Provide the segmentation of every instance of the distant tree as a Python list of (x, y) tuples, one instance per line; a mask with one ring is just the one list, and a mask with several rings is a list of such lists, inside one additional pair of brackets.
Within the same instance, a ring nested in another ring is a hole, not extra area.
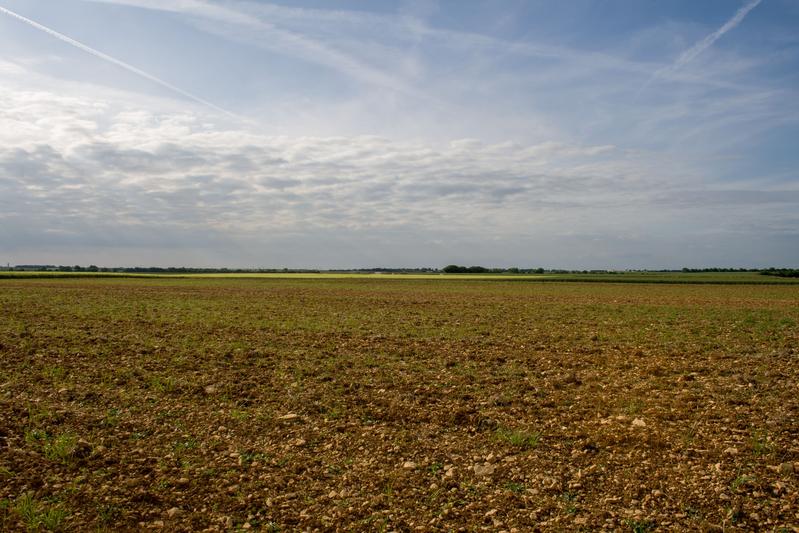
[(452, 264), (445, 266), (442, 270), (446, 273), (462, 273), (466, 271), (465, 267), (460, 266)]

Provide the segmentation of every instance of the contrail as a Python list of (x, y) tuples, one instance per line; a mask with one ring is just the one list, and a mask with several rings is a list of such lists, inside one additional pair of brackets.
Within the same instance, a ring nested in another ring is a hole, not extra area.
[(129, 64), (108, 55), (80, 42), (43, 25), (21, 15), (1, 6), (0, 11), (56, 38), (81, 50), (124, 69), (172, 91), (187, 98), (233, 118), (247, 122), (251, 122), (250, 121), (212, 103), (187, 91), (173, 85)]
[(752, 0), (737, 11), (733, 17), (717, 30), (710, 34), (680, 55), (671, 67), (673, 69), (677, 69), (688, 63), (715, 43), (721, 37), (726, 33), (739, 25), (750, 11), (759, 5), (762, 0)]
[(652, 81), (666, 73), (675, 71), (681, 68), (713, 45), (722, 36), (736, 27), (741, 23), (748, 13), (760, 4), (763, 0), (750, 0), (747, 4), (742, 7), (724, 24), (718, 29), (704, 38), (682, 53), (672, 64), (657, 70), (641, 88), (639, 92), (648, 86)]

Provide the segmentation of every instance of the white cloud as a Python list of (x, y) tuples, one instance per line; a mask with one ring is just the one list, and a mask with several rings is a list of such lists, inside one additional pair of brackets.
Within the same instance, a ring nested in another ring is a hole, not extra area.
[[(0, 97), (7, 104), (0, 112), (0, 210), (5, 224), (1, 237), (7, 249), (74, 247), (76, 242), (98, 250), (118, 241), (133, 249), (142, 246), (152, 249), (212, 246), (240, 259), (257, 260), (251, 251), (254, 242), (284, 242), (294, 238), (306, 243), (335, 238), (342, 254), (357, 242), (376, 240), (389, 257), (390, 241), (414, 234), (423, 240), (482, 238), (509, 246), (520, 239), (563, 237), (574, 241), (579, 235), (612, 234), (620, 238), (653, 222), (652, 207), (667, 209), (700, 210), (683, 195), (696, 188), (695, 175), (675, 163), (657, 160), (606, 145), (585, 146), (553, 141), (532, 145), (463, 139), (444, 143), (391, 140), (374, 136), (340, 137), (267, 136), (242, 130), (212, 128), (196, 114), (137, 110), (109, 101), (3, 87)], [(721, 192), (704, 198), (718, 198), (709, 208), (723, 209), (733, 197), (737, 207), (773, 204), (780, 193)], [(317, 247), (297, 255), (324, 267), (343, 264), (339, 254), (326, 264)], [(793, 208), (799, 199), (782, 196), (780, 205)], [(284, 253), (284, 265), (303, 261)], [(370, 256), (354, 255), (349, 267)], [(237, 256), (227, 248), (243, 242)], [(752, 220), (765, 220), (759, 210)]]

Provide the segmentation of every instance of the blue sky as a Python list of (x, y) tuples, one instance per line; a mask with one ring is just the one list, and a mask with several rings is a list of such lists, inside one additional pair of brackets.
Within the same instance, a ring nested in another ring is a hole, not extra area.
[(709, 266), (799, 266), (799, 2), (794, 0), (694, 1), (518, 1), (288, 2), (184, 0), (0, 0), (0, 49), (0, 261), (15, 263), (269, 267), (443, 266), (447, 263), (578, 268), (669, 268)]

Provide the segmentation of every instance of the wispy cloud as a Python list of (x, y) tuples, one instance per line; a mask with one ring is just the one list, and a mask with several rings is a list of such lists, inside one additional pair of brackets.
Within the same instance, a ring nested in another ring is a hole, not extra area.
[(89, 54), (110, 63), (122, 68), (127, 71), (137, 75), (182, 96), (235, 119), (245, 121), (246, 119), (192, 93), (178, 87), (151, 74), (67, 36), (55, 30), (19, 14), (4, 7), (0, 6), (0, 12), (27, 24)]
[(214, 4), (203, 0), (165, 0), (161, 1), (145, 0), (88, 0), (92, 2), (124, 5), (146, 9), (179, 13), (204, 19), (214, 22), (200, 26), (204, 31), (222, 36), (235, 41), (244, 41), (262, 48), (273, 50), (333, 69), (362, 82), (388, 90), (398, 92), (418, 98), (430, 100), (429, 96), (418, 90), (401, 77), (363, 61), (356, 57), (343, 51), (327, 42), (323, 42), (306, 34), (281, 27), (261, 17), (250, 14), (244, 11)]

